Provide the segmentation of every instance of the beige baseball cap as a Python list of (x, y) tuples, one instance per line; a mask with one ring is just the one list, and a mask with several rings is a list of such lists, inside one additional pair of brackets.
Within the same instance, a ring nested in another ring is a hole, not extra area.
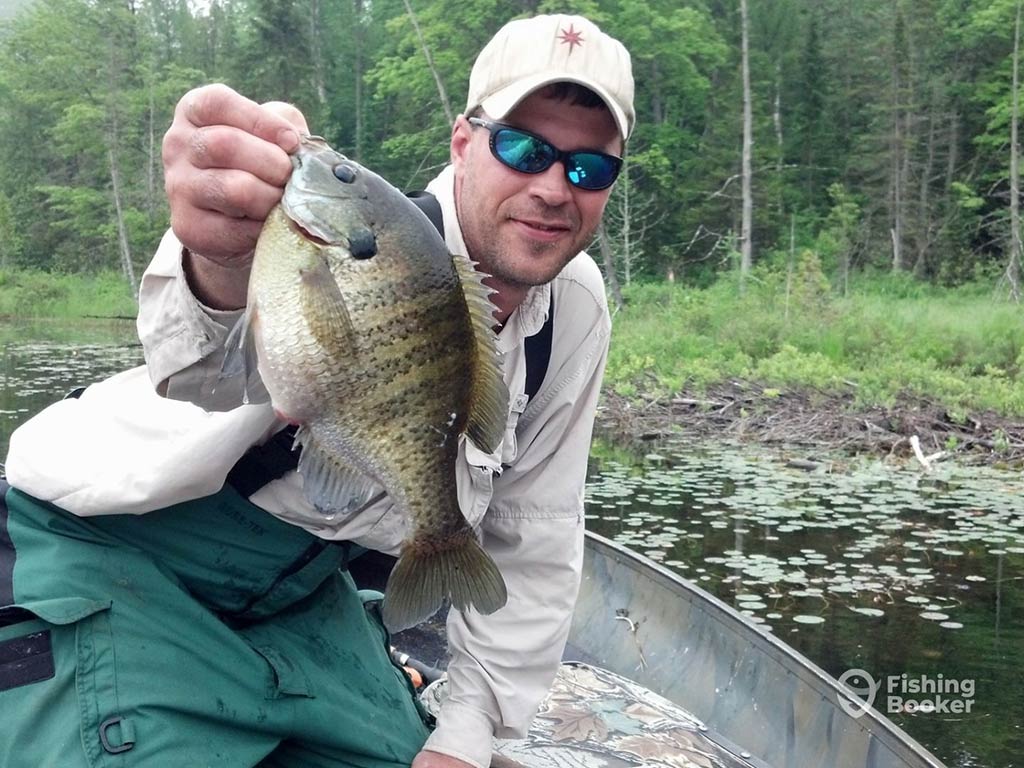
[(630, 55), (621, 43), (603, 32), (587, 18), (574, 15), (540, 15), (531, 18), (511, 21), (501, 28), (481, 51), (471, 71), (466, 115), (480, 106), (492, 118), (501, 120), (520, 102), (537, 89), (556, 82), (575, 82), (587, 87), (599, 95), (611, 111), (624, 141), (628, 138), (635, 124), (634, 89)]

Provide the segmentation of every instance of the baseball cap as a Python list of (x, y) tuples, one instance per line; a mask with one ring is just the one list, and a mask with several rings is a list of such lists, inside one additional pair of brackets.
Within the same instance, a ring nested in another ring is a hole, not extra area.
[(603, 32), (591, 21), (578, 15), (540, 15), (531, 18), (511, 21), (499, 30), (479, 54), (471, 72), (466, 114), (480, 107), (492, 118), (501, 120), (525, 98), (538, 89), (555, 82), (574, 82), (589, 88), (601, 97), (612, 113), (624, 142), (629, 136), (635, 123), (634, 88), (630, 55), (621, 43)]

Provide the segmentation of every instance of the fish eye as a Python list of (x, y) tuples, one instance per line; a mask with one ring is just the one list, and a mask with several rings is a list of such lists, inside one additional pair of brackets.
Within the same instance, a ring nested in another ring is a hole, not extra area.
[(343, 183), (350, 184), (354, 182), (356, 177), (356, 171), (354, 167), (345, 163), (340, 163), (334, 167), (333, 170), (335, 177)]

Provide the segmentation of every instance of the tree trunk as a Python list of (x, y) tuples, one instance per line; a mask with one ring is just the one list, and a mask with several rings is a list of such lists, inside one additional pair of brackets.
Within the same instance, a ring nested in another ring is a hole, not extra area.
[(945, 192), (949, 192), (956, 177), (956, 168), (959, 160), (958, 155), (958, 150), (959, 134), (958, 130), (959, 124), (959, 117), (955, 108), (950, 111), (949, 140), (949, 150), (947, 159), (946, 178), (944, 188)]
[(921, 174), (918, 205), (917, 251), (914, 269), (915, 275), (920, 278), (926, 277), (928, 270), (928, 252), (930, 247), (931, 235), (930, 187), (934, 165), (936, 138), (935, 116), (932, 112), (928, 118), (928, 134), (926, 160), (925, 165)]
[(450, 103), (446, 90), (439, 72), (434, 64), (430, 50), (423, 35), (409, 0), (403, 0), (404, 5), (416, 33), (429, 68), (434, 78), (443, 109), (449, 126), (453, 125), (455, 116)]
[(364, 48), (366, 29), (364, 22), (364, 0), (353, 0), (354, 17), (353, 22), (354, 38), (353, 43), (354, 73), (354, 103), (355, 113), (354, 158), (358, 163), (363, 161), (365, 126), (363, 83), (364, 69)]
[(655, 87), (650, 88), (651, 96), (651, 108), (652, 124), (659, 125), (664, 122), (664, 111), (661, 90), (657, 85), (660, 81), (658, 62), (657, 57), (651, 59), (650, 65), (651, 69), (651, 82)]
[(147, 86), (148, 94), (148, 125), (147, 164), (147, 178), (146, 197), (147, 213), (151, 223), (157, 217), (157, 195), (156, 190), (158, 157), (160, 153), (156, 138), (154, 85), (151, 78)]
[(119, 165), (121, 122), (119, 110), (122, 97), (118, 84), (124, 76), (127, 69), (122, 56), (125, 52), (115, 34), (108, 39), (108, 65), (109, 91), (106, 96), (107, 128), (106, 143), (111, 184), (117, 226), (120, 257), (122, 271), (131, 289), (133, 297), (138, 298), (138, 284), (135, 276), (125, 218), (124, 193)]
[(891, 68), (892, 99), (891, 103), (892, 119), (892, 132), (890, 154), (890, 233), (892, 241), (892, 271), (897, 272), (904, 270), (903, 239), (904, 221), (903, 223), (904, 168), (903, 155), (905, 148), (904, 144), (903, 87), (900, 57), (902, 55), (903, 35), (902, 18), (896, 10), (894, 41)]
[[(111, 141), (108, 147), (108, 156), (117, 224), (122, 271), (132, 290), (132, 295), (138, 297), (138, 286), (134, 271), (123, 211), (120, 175), (115, 151), (117, 130), (115, 121), (112, 131)], [(116, 117), (112, 118), (116, 121)]]
[(320, 0), (311, 0), (309, 19), (310, 29), (310, 42), (313, 70), (312, 74), (314, 90), (321, 110), (325, 110), (327, 103), (326, 74), (326, 66), (322, 50), (321, 31), (323, 24)]
[(783, 181), (782, 175), (784, 160), (784, 147), (781, 108), (782, 67), (781, 58), (776, 61), (775, 76), (775, 92), (773, 108), (773, 123), (775, 131), (777, 149), (776, 162), (776, 181), (778, 190), (777, 203), (777, 214), (781, 222), (784, 212)]
[(741, 256), (741, 288), (752, 267), (752, 173), (751, 166), (752, 144), (752, 110), (749, 65), (749, 27), (746, 0), (740, 0), (741, 26), (741, 47), (743, 102), (742, 186)]
[(897, 121), (894, 135), (891, 162), (891, 184), (890, 188), (892, 225), (890, 230), (892, 241), (892, 268), (895, 273), (903, 270), (902, 235), (903, 225), (901, 208), (903, 191), (901, 174), (902, 166), (899, 156), (899, 148), (902, 143), (901, 130)]
[(620, 285), (617, 278), (612, 251), (609, 243), (606, 229), (603, 220), (599, 225), (598, 229), (599, 247), (601, 252), (604, 265), (606, 278), (614, 301), (617, 308), (623, 307), (624, 302)]
[(1019, 199), (1020, 194), (1019, 183), (1019, 148), (1018, 144), (1019, 110), (1019, 58), (1021, 11), (1022, 2), (1018, 0), (1016, 7), (1012, 69), (1012, 98), (1010, 156), (1010, 252), (1007, 266), (1006, 275), (1010, 288), (1010, 295), (1015, 302), (1019, 302), (1021, 297), (1020, 279), (1021, 275), (1021, 241)]

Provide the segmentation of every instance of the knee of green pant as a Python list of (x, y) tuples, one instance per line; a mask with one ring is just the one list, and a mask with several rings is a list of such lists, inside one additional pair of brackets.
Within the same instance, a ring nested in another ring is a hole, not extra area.
[(375, 590), (358, 590), (358, 596), (361, 601), (369, 623), (379, 635), (382, 643), (386, 649), (390, 650), (390, 635), (383, 621), (382, 607), (385, 594)]
[(359, 598), (364, 606), (367, 607), (369, 603), (380, 602), (384, 601), (384, 594), (378, 590), (366, 589), (359, 589), (358, 594)]

